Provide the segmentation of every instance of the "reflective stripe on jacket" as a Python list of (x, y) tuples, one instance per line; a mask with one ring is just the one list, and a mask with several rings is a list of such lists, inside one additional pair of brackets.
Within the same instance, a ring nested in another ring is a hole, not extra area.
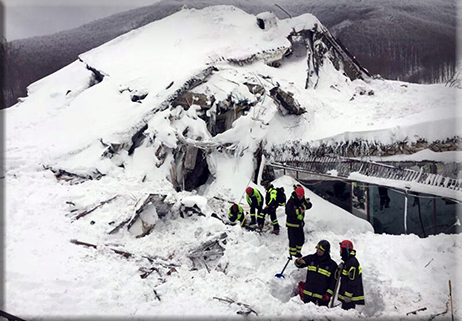
[(277, 191), (274, 187), (270, 187), (266, 192), (266, 205), (270, 207), (276, 207), (278, 206), (277, 197)]
[(237, 212), (233, 212), (232, 207), (234, 206), (232, 206), (229, 208), (228, 217), (231, 222), (235, 222), (237, 220), (241, 223), (241, 227), (242, 226), (245, 220), (245, 216), (243, 208), (238, 204), (237, 203), (238, 208)]
[(363, 305), (365, 304), (364, 292), (363, 288), (362, 277), (362, 269), (359, 262), (355, 256), (356, 253), (353, 249), (350, 254), (343, 267), (341, 274), (341, 283), (338, 295), (338, 299), (343, 302), (345, 299), (345, 297), (349, 297), (352, 303)]
[(246, 199), (248, 204), (252, 207), (261, 208), (263, 204), (263, 197), (261, 193), (257, 189), (253, 188), (252, 189), (252, 194), (250, 197), (247, 193), (246, 195)]
[[(286, 221), (286, 226), (292, 228), (298, 228), (303, 227), (304, 223), (305, 211), (311, 208), (312, 206), (311, 202), (307, 201), (304, 196), (300, 201), (296, 195), (294, 191), (289, 200), (286, 204), (285, 211), (287, 216)], [(302, 220), (299, 219), (299, 214), (302, 214)]]
[(322, 299), (322, 296), (327, 293), (332, 296), (336, 281), (335, 277), (338, 265), (331, 259), (329, 254), (326, 253), (320, 257), (315, 253), (302, 258), (305, 263), (299, 264), (295, 260), (295, 265), (299, 268), (307, 267), (307, 271), (304, 294), (315, 298)]

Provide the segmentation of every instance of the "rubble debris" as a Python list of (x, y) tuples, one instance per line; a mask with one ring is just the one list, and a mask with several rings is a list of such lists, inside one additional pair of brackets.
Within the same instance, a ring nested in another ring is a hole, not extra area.
[(273, 87), (270, 91), (270, 95), (273, 99), (282, 115), (290, 114), (297, 115), (301, 115), (307, 111), (293, 98), (293, 94), (289, 92), (285, 92), (285, 91), (278, 87)]
[(219, 259), (224, 255), (225, 247), (221, 244), (226, 244), (227, 233), (225, 232), (220, 233), (220, 234), (209, 239), (198, 246), (191, 250), (187, 256), (192, 262), (193, 265), (192, 270), (194, 270), (200, 267), (205, 267), (209, 273), (210, 269), (209, 265), (216, 264)]
[[(100, 207), (104, 206), (103, 205), (108, 203), (117, 198), (120, 195), (116, 195), (104, 201), (101, 201), (98, 205), (94, 206), (94, 205), (87, 207), (86, 208), (81, 210), (73, 217), (72, 222), (73, 222), (91, 213)], [(71, 211), (74, 212), (75, 210)]]
[(96, 169), (91, 173), (93, 174), (80, 174), (72, 173), (62, 169), (55, 169), (51, 167), (47, 166), (42, 166), (47, 170), (51, 170), (54, 174), (57, 180), (62, 181), (60, 180), (66, 181), (73, 185), (75, 184), (79, 184), (89, 180), (98, 180), (102, 178), (106, 174), (102, 174), (98, 169)]

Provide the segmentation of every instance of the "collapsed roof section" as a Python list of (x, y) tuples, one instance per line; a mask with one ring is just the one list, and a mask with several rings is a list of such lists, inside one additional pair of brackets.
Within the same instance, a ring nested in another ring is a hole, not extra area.
[[(291, 44), (282, 54), (280, 48), (276, 52), (280, 55), (275, 54), (273, 59), (267, 62), (270, 65), (276, 67), (280, 66), (284, 57), (290, 57), (295, 51), (299, 56), (303, 54), (306, 58), (307, 68), (307, 72), (305, 88), (316, 88), (318, 80), (320, 76), (320, 68), (326, 59), (330, 60), (337, 70), (348, 76), (350, 80), (361, 79), (366, 79), (371, 76), (368, 71), (359, 64), (359, 63), (343, 44), (330, 33), (327, 28), (320, 23), (316, 23), (310, 28), (293, 28), (287, 37)], [(277, 27), (277, 19), (274, 14), (268, 13), (257, 14), (257, 23), (261, 29), (269, 29)]]
[[(292, 19), (278, 20), (272, 13), (263, 13), (255, 17), (233, 7), (222, 6), (200, 10), (184, 10), (176, 14), (180, 16), (181, 26), (175, 25), (178, 35), (164, 34), (179, 19), (167, 18), (133, 31), (79, 57), (89, 70), (95, 73), (95, 79), (104, 74), (104, 80), (96, 85), (109, 81), (119, 85), (119, 91), (130, 103), (131, 111), (136, 110), (138, 117), (131, 117), (129, 121), (120, 122), (123, 128), (117, 128), (117, 135), (98, 139), (104, 148), (103, 158), (109, 159), (119, 167), (125, 168), (129, 160), (148, 150), (155, 168), (166, 168), (171, 182), (178, 189), (191, 190), (203, 184), (214, 174), (207, 161), (207, 157), (213, 151), (237, 154), (249, 146), (237, 147), (240, 143), (222, 135), (230, 130), (237, 119), (255, 110), (258, 104), (264, 109), (276, 107), (280, 115), (301, 115), (307, 113), (306, 98), (300, 100), (302, 88), (316, 90), (326, 71), (334, 69), (343, 83), (358, 79), (366, 80), (369, 75), (346, 49), (314, 16), (307, 14)], [(306, 75), (302, 84), (289, 85), (280, 83), (279, 74), (268, 71), (284, 68), (295, 62), (300, 66), (306, 66)], [(264, 128), (272, 118), (262, 119), (259, 115), (252, 115), (252, 119)], [(159, 41), (163, 48), (148, 45), (154, 40), (152, 35), (163, 35)], [(115, 52), (122, 58), (116, 63), (112, 62)], [(204, 37), (214, 40), (201, 47)], [(261, 142), (256, 142), (250, 151), (255, 152)], [(198, 18), (201, 22), (200, 27), (196, 26)], [(367, 95), (374, 95), (373, 90)]]
[[(306, 88), (315, 88), (320, 75), (320, 68), (328, 59), (337, 70), (352, 79), (364, 79), (368, 75), (351, 56), (312, 15), (305, 15), (288, 21), (280, 22), (272, 13), (262, 13), (253, 20), (252, 34), (255, 27), (260, 28), (259, 39), (231, 52), (209, 55), (207, 61), (198, 69), (197, 62), (205, 60), (201, 58), (195, 59), (191, 67), (192, 74), (189, 78), (175, 77), (177, 73), (172, 66), (170, 81), (161, 89), (150, 85), (150, 77), (140, 65), (141, 57), (139, 52), (131, 51), (132, 55), (126, 56), (127, 70), (121, 72), (125, 67), (118, 65), (116, 69), (106, 61), (105, 54), (110, 51), (125, 51), (128, 45), (119, 46), (120, 38), (80, 56), (80, 60), (87, 65), (87, 69), (97, 73), (95, 77), (103, 74), (113, 79), (120, 79), (121, 86), (120, 93), (129, 92), (130, 100), (149, 107), (149, 111), (128, 131), (133, 132), (128, 140), (113, 142), (101, 139), (101, 143), (106, 147), (101, 156), (114, 160), (120, 168), (125, 166), (121, 158), (113, 156), (126, 150), (131, 158), (139, 147), (153, 149), (153, 161), (157, 168), (163, 166), (170, 155), (174, 155), (165, 166), (171, 165), (170, 180), (177, 189), (191, 190), (206, 182), (210, 175), (206, 160), (207, 154), (216, 149), (232, 153), (237, 149), (233, 143), (214, 142), (211, 138), (230, 129), (234, 121), (251, 110), (255, 105), (264, 101), (265, 97), (271, 97), (274, 104), (282, 115), (300, 115), (306, 112), (293, 93), (280, 86), (277, 80), (269, 76), (260, 75), (256, 76), (237, 67), (263, 62), (269, 66), (277, 68), (282, 66), (286, 60), (305, 59), (307, 67)], [(156, 116), (163, 113), (165, 121), (162, 126), (173, 128), (172, 134), (167, 140), (161, 132)], [(199, 134), (194, 126), (184, 124), (198, 119), (204, 123), (203, 129)], [(157, 66), (156, 73), (164, 72), (159, 64), (151, 60), (143, 66), (149, 71), (153, 65)], [(224, 13), (218, 10), (214, 19), (229, 19), (229, 13), (234, 9)], [(170, 50), (173, 54), (179, 48), (165, 48), (164, 52)], [(140, 44), (134, 39), (129, 42), (135, 47)], [(221, 77), (227, 83), (222, 85), (217, 79)], [(233, 31), (231, 27), (231, 44), (233, 41)], [(207, 84), (213, 78), (213, 84)], [(178, 13), (187, 15), (186, 11)], [(262, 84), (262, 78), (267, 81)]]

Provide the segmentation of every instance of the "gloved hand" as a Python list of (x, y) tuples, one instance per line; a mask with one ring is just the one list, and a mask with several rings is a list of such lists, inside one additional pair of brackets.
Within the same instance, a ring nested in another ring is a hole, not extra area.
[(298, 267), (305, 264), (305, 260), (304, 262), (303, 258), (299, 257), (301, 258), (297, 258), (294, 263), (296, 267)]
[(350, 303), (351, 302), (351, 298), (350, 297), (346, 297), (345, 295), (344, 300), (345, 303)]
[(298, 214), (300, 215), (297, 215), (297, 219), (301, 221), (303, 221), (304, 218), (302, 214)]
[(322, 300), (325, 301), (330, 301), (330, 297), (332, 297), (327, 293), (323, 295)]

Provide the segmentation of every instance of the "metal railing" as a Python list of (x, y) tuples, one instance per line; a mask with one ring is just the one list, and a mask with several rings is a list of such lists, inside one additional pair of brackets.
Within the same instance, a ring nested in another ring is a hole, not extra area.
[(328, 172), (336, 171), (336, 176), (346, 178), (352, 173), (358, 173), (366, 176), (387, 179), (411, 182), (416, 182), (427, 185), (437, 187), (458, 191), (462, 191), (462, 180), (448, 177), (437, 174), (428, 173), (423, 171), (422, 167), (420, 171), (404, 168), (398, 168), (390, 165), (348, 158), (323, 156), (323, 157), (312, 156), (304, 159), (283, 159), (277, 158), (271, 161), (268, 165), (295, 170), (300, 170), (314, 174), (323, 175), (328, 175), (333, 176)]

